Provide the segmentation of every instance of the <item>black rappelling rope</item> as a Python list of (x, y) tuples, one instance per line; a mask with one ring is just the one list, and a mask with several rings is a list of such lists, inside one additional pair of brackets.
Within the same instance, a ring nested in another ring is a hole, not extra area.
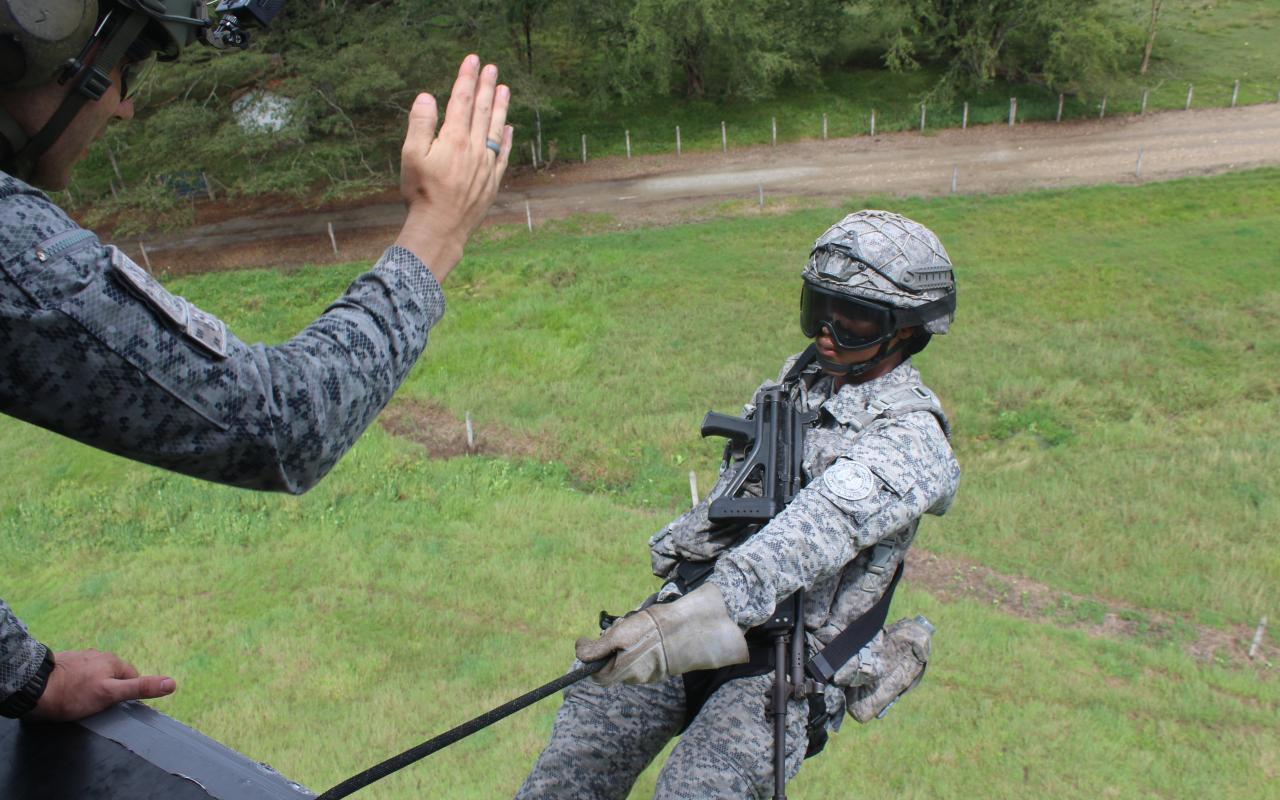
[(347, 779), (320, 795), (316, 800), (335, 800), (346, 797), (362, 788), (468, 736), (604, 668), (611, 661), (611, 657), (587, 663), (578, 669), (487, 712), (469, 721)]

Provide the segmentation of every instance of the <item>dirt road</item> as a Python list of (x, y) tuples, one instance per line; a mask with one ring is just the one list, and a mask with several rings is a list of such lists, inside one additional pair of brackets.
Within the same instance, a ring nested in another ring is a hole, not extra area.
[[(921, 134), (910, 132), (744, 148), (729, 151), (623, 159), (613, 158), (511, 175), (490, 215), (489, 222), (524, 224), (527, 202), (536, 222), (583, 213), (607, 213), (626, 225), (659, 224), (697, 216), (697, 209), (729, 199), (754, 200), (761, 189), (769, 199), (794, 196), (839, 199), (869, 195), (933, 195), (951, 192), (953, 177), (959, 193), (994, 193), (1098, 183), (1132, 183), (1280, 164), (1280, 103), (1229, 109), (1194, 110), (1087, 121), (986, 126)], [(288, 209), (205, 225), (145, 241), (156, 267), (179, 272), (373, 258), (388, 244), (402, 219), (402, 205), (384, 200), (356, 207), (323, 211)], [(333, 223), (341, 252), (337, 260), (331, 251), (326, 225)]]

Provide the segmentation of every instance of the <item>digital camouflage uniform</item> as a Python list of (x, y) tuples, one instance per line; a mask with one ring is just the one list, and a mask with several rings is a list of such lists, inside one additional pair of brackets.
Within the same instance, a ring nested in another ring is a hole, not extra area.
[[(389, 400), (426, 345), (429, 329), (443, 316), (445, 304), (439, 283), (410, 251), (393, 246), (311, 325), (281, 346), (247, 345), (229, 332), (222, 321), (171, 294), (119, 250), (100, 243), (92, 232), (82, 229), (41, 192), (0, 171), (0, 411), (112, 453), (204, 479), (249, 488), (300, 493), (314, 485), (352, 445)], [(35, 674), (46, 652), (0, 600), (0, 706)]]
[[(708, 507), (730, 484), (738, 466), (729, 463), (707, 498), (656, 534), (650, 541), (654, 574), (669, 580), (678, 560), (717, 561), (712, 577), (735, 621), (745, 630), (768, 620), (779, 600), (805, 589), (805, 621), (810, 655), (882, 598), (915, 535), (921, 515), (945, 513), (958, 487), (959, 468), (948, 442), (948, 428), (936, 398), (922, 384), (909, 359), (886, 374), (862, 384), (846, 384), (833, 396), (833, 380), (811, 364), (789, 388), (800, 409), (821, 409), (816, 426), (806, 434), (804, 468), (808, 484), (774, 520), (734, 548), (709, 535)], [(637, 776), (685, 722), (685, 688), (682, 676), (652, 684), (601, 686), (587, 680), (568, 688), (549, 741), (517, 798), (625, 798)], [(772, 793), (772, 724), (765, 711), (773, 678), (771, 674), (730, 680), (712, 694), (682, 736), (658, 777), (657, 798), (769, 797)], [(899, 686), (886, 697), (880, 684), (905, 672), (917, 678), (928, 655), (928, 630), (909, 619), (887, 627), (842, 668), (823, 694), (834, 731), (846, 709), (865, 722), (907, 687)], [(805, 750), (806, 701), (792, 699), (788, 711), (788, 779), (798, 773)], [(884, 399), (912, 398), (885, 411)], [(795, 357), (784, 365), (778, 382), (789, 372)]]

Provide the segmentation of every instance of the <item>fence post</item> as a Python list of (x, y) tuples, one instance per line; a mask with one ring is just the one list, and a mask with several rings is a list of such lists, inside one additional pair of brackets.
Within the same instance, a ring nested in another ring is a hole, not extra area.
[(874, 138), (876, 129), (876, 110), (872, 109), (870, 117), (870, 136)]
[(926, 121), (926, 104), (921, 102), (920, 131), (923, 133), (925, 129)]
[(957, 192), (958, 176), (958, 166), (953, 167), (953, 171), (951, 181), (951, 193), (954, 194)]
[(328, 222), (327, 225), (328, 235), (330, 239), (333, 252), (336, 256), (338, 253), (338, 247), (336, 243), (336, 238), (332, 222)]
[(475, 440), (474, 429), (471, 414), (468, 410), (465, 414), (465, 424), (467, 444), (468, 453), (475, 453)]
[(1248, 658), (1253, 659), (1256, 657), (1262, 642), (1266, 629), (1268, 620), (1266, 616), (1262, 616), (1257, 626), (1248, 651)]
[(682, 150), (681, 137), (680, 126), (676, 126), (675, 130), (676, 142), (676, 151), (678, 156), (681, 155)]
[(1142, 95), (1140, 115), (1145, 115), (1147, 109), (1148, 101), (1149, 90), (1144, 88)]
[(533, 226), (530, 203), (526, 200), (526, 213), (527, 225), (529, 232), (533, 232)]
[(1017, 101), (1016, 97), (1010, 97), (1010, 106), (1008, 124), (1009, 127), (1013, 127), (1016, 119), (1017, 105)]
[(1105, 94), (1101, 102), (1099, 118), (1101, 119), (1104, 118), (1108, 98)]
[(1188, 110), (1191, 108), (1193, 96), (1193, 84), (1189, 84), (1187, 93), (1185, 106), (1184, 110)]
[(631, 159), (631, 139), (629, 129), (625, 129), (626, 151), (627, 159)]
[(723, 120), (721, 124), (722, 144), (722, 152), (727, 153), (727, 133), (726, 124)]
[(764, 206), (764, 198), (763, 187), (762, 183), (758, 183), (758, 200), (759, 206), (762, 210)]
[(1060, 92), (1058, 100), (1058, 105), (1056, 118), (1056, 122), (1061, 122), (1064, 106), (1064, 94)]
[(1235, 108), (1237, 104), (1238, 97), (1240, 86), (1240, 80), (1236, 79), (1234, 83), (1231, 103), (1231, 107)]
[(777, 142), (777, 131), (776, 116), (771, 118), (771, 142), (772, 146), (776, 146)]
[(1141, 178), (1142, 163), (1144, 151), (1144, 147), (1140, 146), (1140, 147), (1135, 168), (1135, 177)]
[(582, 161), (585, 164), (587, 160), (587, 138), (586, 134), (582, 134), (581, 139)]
[(962, 124), (962, 130), (967, 129), (967, 124), (969, 116), (969, 103), (965, 102), (963, 107)]
[(822, 118), (822, 138), (824, 141), (828, 139), (828, 115), (825, 113), (823, 113)]
[(538, 159), (536, 147), (534, 141), (530, 140), (529, 144), (531, 152), (532, 163), (535, 170), (538, 168)]

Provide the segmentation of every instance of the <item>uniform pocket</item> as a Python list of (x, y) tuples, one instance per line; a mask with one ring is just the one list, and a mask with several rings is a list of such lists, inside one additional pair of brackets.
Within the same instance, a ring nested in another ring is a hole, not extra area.
[[(110, 352), (132, 366), (171, 396), (220, 430), (229, 429), (223, 403), (225, 391), (222, 385), (227, 369), (219, 363), (226, 352), (228, 338), (222, 323), (169, 292), (113, 246), (85, 251), (79, 247), (70, 248), (24, 272), (24, 285), (44, 306), (70, 317)], [(131, 283), (120, 275), (130, 266), (154, 284), (146, 298), (140, 297)], [(207, 343), (188, 331), (198, 325)]]
[[(878, 651), (866, 661), (874, 666), (873, 670), (857, 672), (858, 684), (846, 688), (846, 706), (850, 714), (862, 724), (885, 716), (896, 701), (922, 680), (930, 655), (933, 626), (922, 615), (912, 619), (902, 619), (883, 629), (883, 636), (867, 647), (877, 646)], [(837, 684), (841, 676), (837, 674)]]

